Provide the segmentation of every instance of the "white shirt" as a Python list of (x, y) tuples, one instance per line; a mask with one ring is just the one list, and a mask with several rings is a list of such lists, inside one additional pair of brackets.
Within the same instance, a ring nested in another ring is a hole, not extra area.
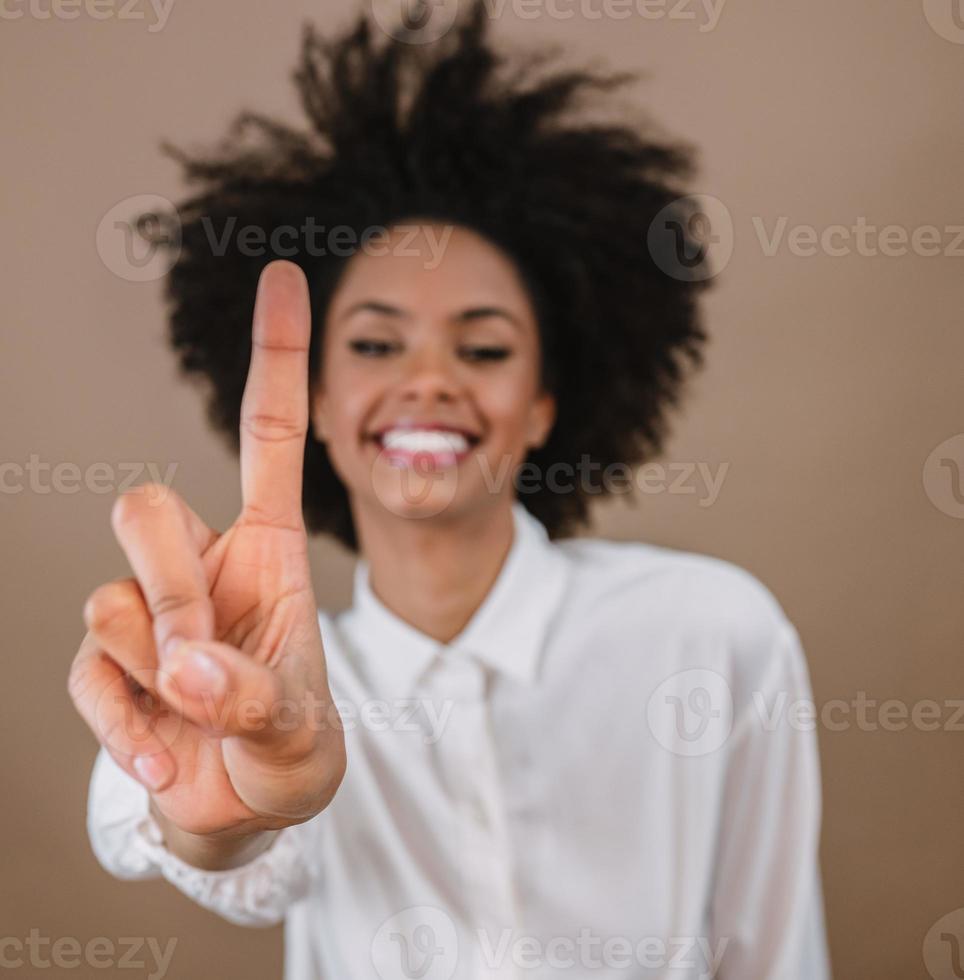
[(817, 736), (787, 707), (813, 698), (797, 633), (771, 594), (749, 573), (718, 559), (637, 543), (584, 539), (550, 542), (543, 526), (515, 502), (513, 544), (493, 587), (460, 636), (445, 646), (414, 629), (382, 605), (369, 588), (367, 561), (357, 562), (352, 608), (320, 619), (332, 691), (346, 725), (348, 773), (330, 806), (312, 820), (281, 832), (268, 850), (243, 867), (214, 873), (190, 867), (164, 848), (144, 790), (101, 749), (92, 776), (88, 824), (93, 849), (106, 870), (121, 878), (165, 877), (198, 903), (244, 926), (285, 922), (285, 980), (366, 980), (584, 977), (749, 980), (827, 980), (829, 973), (817, 855), (821, 807)]

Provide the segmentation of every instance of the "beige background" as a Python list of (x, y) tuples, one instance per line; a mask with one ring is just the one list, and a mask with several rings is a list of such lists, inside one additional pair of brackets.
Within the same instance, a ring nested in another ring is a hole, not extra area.
[[(651, 72), (632, 94), (674, 133), (702, 147), (702, 173), (693, 188), (724, 201), (736, 227), (734, 255), (705, 304), (713, 345), (669, 446), (668, 459), (730, 465), (718, 500), (701, 508), (700, 494), (656, 493), (600, 512), (595, 533), (709, 552), (748, 567), (776, 593), (803, 635), (818, 706), (836, 698), (900, 699), (904, 704), (964, 697), (963, 507), (953, 504), (949, 469), (933, 461), (926, 480), (940, 507), (925, 492), (925, 461), (938, 444), (962, 431), (962, 244), (958, 256), (765, 255), (752, 221), (812, 225), (961, 225), (961, 100), (964, 60), (947, 3), (812, 0), (806, 4), (728, 0), (713, 31), (697, 20), (590, 17), (518, 19), (509, 11), (495, 25), (496, 36), (562, 41), (574, 54)], [(106, 211), (131, 194), (181, 195), (176, 167), (158, 153), (159, 140), (209, 141), (243, 105), (296, 118), (290, 75), (303, 17), (338, 26), (352, 14), (350, 3), (180, 1), (163, 30), (151, 31), (151, 8), (137, 4), (145, 20), (39, 19), (0, 20), (0, 98), (4, 137), (0, 255), (3, 337), (0, 382), (3, 462), (92, 463), (177, 463), (174, 486), (216, 527), (232, 520), (239, 498), (236, 462), (206, 428), (198, 393), (179, 381), (164, 342), (160, 284), (129, 282), (111, 272), (95, 248), (95, 232)], [(81, 606), (95, 585), (127, 572), (107, 522), (114, 492), (38, 492), (0, 493), (4, 548), (2, 693), (3, 781), (0, 935), (179, 938), (170, 977), (262, 978), (281, 975), (281, 931), (240, 930), (195, 907), (164, 883), (116, 883), (95, 864), (84, 829), (85, 793), (96, 744), (72, 709), (65, 691), (66, 670), (82, 635)], [(964, 758), (959, 731), (863, 730), (852, 724), (844, 731), (819, 728), (826, 801), (822, 851), (830, 939), (837, 978), (927, 978), (922, 955), (925, 934), (940, 917), (964, 905)], [(348, 599), (351, 558), (318, 540), (313, 551), (318, 602), (336, 608)], [(941, 454), (964, 464), (960, 444)]]

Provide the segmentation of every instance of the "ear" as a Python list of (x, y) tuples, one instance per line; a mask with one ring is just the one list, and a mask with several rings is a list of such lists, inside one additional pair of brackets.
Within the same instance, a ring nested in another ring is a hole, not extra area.
[(527, 448), (539, 448), (544, 444), (550, 433), (556, 418), (556, 402), (554, 396), (546, 390), (542, 390), (530, 408), (527, 430), (527, 437), (526, 442)]

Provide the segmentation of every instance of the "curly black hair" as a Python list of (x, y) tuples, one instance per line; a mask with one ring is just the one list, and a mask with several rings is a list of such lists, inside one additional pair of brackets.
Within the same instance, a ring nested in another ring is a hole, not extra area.
[[(300, 62), (293, 75), (310, 127), (300, 130), (251, 111), (240, 112), (215, 150), (190, 154), (164, 142), (161, 148), (182, 164), (186, 181), (201, 189), (178, 206), (176, 235), (163, 223), (141, 232), (158, 244), (180, 249), (166, 283), (171, 340), (183, 372), (208, 379), (208, 417), (238, 451), (240, 408), (251, 352), (250, 326), (257, 280), (265, 264), (282, 257), (300, 264), (309, 280), (313, 327), (310, 354), (312, 388), (320, 376), (321, 326), (338, 280), (352, 254), (244, 248), (215, 229), (301, 227), (310, 215), (326, 227), (348, 226), (358, 243), (370, 232), (414, 217), (470, 227), (501, 248), (516, 264), (534, 302), (543, 353), (543, 384), (556, 396), (557, 420), (546, 442), (526, 458), (542, 472), (553, 463), (605, 467), (618, 462), (635, 465), (660, 452), (667, 432), (667, 410), (676, 405), (689, 369), (701, 365), (704, 336), (696, 300), (708, 276), (668, 274), (647, 233), (655, 218), (685, 200), (679, 181), (692, 175), (694, 150), (684, 143), (654, 138), (651, 124), (618, 125), (568, 119), (586, 90), (610, 91), (638, 77), (635, 73), (545, 69), (559, 50), (528, 51), (513, 70), (487, 42), (485, 0), (473, 0), (461, 23), (432, 44), (415, 44), (386, 32), (378, 45), (366, 16), (331, 41), (304, 24)], [(330, 533), (351, 550), (358, 548), (346, 492), (323, 445), (309, 432), (305, 447), (303, 507), (307, 530)], [(554, 538), (588, 522), (587, 489), (574, 487), (571, 492), (531, 491), (520, 498)], [(676, 232), (691, 227), (681, 211)]]

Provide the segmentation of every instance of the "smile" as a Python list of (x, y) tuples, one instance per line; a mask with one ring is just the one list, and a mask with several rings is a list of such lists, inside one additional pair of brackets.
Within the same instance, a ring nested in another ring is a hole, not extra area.
[(455, 464), (466, 457), (471, 449), (479, 440), (473, 434), (455, 429), (439, 427), (406, 427), (391, 427), (375, 434), (374, 439), (384, 452), (388, 462), (396, 466), (437, 468)]

